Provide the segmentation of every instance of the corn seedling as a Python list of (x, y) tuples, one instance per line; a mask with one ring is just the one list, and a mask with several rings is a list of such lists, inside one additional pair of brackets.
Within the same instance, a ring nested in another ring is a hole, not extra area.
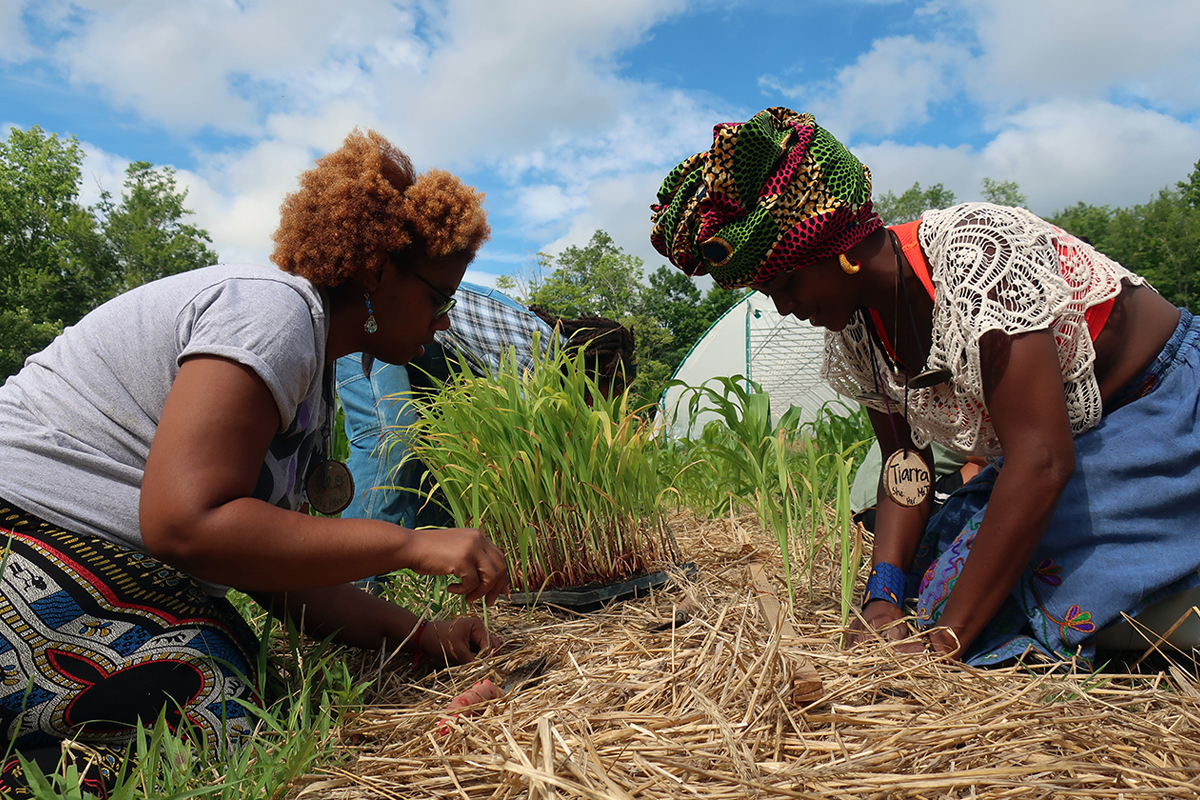
[(773, 533), (780, 547), (790, 603), (795, 601), (795, 576), (807, 571), (811, 597), (817, 556), (835, 535), (842, 567), (842, 593), (852, 598), (861, 546), (855, 547), (849, 507), (849, 486), (857, 454), (872, 436), (865, 416), (861, 411), (845, 417), (823, 407), (816, 422), (798, 426), (801, 409), (792, 407), (773, 425), (768, 397), (755, 382), (737, 375), (731, 378), (716, 378), (699, 387), (687, 387), (679, 402), (688, 404), (689, 415), (694, 417), (701, 405), (718, 418), (707, 423), (696, 438), (664, 444), (664, 466), (674, 470), (672, 480), (683, 503), (713, 515), (733, 501), (753, 508), (761, 524)]

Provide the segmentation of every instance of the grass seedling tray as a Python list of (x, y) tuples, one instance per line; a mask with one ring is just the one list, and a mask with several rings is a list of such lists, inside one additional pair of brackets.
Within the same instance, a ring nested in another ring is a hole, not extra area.
[(687, 562), (672, 572), (662, 571), (641, 574), (620, 582), (567, 589), (549, 589), (538, 592), (515, 592), (510, 595), (512, 603), (525, 606), (539, 605), (556, 606), (578, 613), (590, 613), (613, 603), (644, 596), (652, 589), (664, 586), (670, 582), (673, 574), (678, 574), (681, 570), (684, 575), (696, 574), (695, 563)]

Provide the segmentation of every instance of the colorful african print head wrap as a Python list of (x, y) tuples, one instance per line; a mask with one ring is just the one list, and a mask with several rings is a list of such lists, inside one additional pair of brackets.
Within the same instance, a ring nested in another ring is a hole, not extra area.
[(732, 288), (752, 285), (846, 251), (882, 225), (870, 199), (870, 172), (841, 143), (815, 123), (814, 116), (776, 107), (764, 110), (745, 123), (726, 123), (715, 125), (712, 149), (688, 158), (672, 170), (662, 184), (653, 212), (652, 245), (688, 275), (711, 274), (719, 286)]

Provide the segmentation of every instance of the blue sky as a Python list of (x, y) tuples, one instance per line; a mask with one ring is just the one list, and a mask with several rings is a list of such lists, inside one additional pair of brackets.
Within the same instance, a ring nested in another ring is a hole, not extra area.
[(1200, 8), (1195, 0), (980, 0), (913, 2), (878, 0), (410, 0), (78, 0), (0, 0), (0, 126), (33, 126), (78, 138), (87, 152), (83, 197), (119, 189), (124, 166), (136, 159), (174, 166), (187, 189), (195, 223), (209, 230), (223, 260), (267, 261), (279, 202), (317, 155), (336, 147), (352, 127), (376, 128), (412, 156), (418, 168), (445, 167), (486, 192), (493, 233), (468, 277), (489, 284), (499, 275), (528, 273), (535, 253), (583, 243), (600, 227), (652, 269), (665, 262), (648, 245), (648, 206), (662, 177), (679, 160), (708, 146), (714, 122), (745, 119), (772, 104), (809, 111), (871, 167), (877, 192), (942, 183), (962, 200), (979, 199), (981, 178), (1017, 181), (1035, 212), (1047, 214), (1078, 201), (1119, 206), (1141, 203), (1189, 174), (1200, 155)]

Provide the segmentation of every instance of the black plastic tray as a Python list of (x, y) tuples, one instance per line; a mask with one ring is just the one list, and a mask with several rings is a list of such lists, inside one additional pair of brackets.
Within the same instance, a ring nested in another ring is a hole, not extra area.
[(587, 613), (598, 610), (610, 604), (647, 595), (651, 589), (658, 588), (670, 582), (673, 573), (682, 573), (689, 576), (696, 573), (695, 563), (687, 562), (671, 572), (661, 571), (639, 575), (618, 583), (582, 587), (578, 589), (549, 589), (539, 592), (514, 592), (509, 596), (513, 603), (526, 606), (539, 605), (560, 607), (578, 613)]

